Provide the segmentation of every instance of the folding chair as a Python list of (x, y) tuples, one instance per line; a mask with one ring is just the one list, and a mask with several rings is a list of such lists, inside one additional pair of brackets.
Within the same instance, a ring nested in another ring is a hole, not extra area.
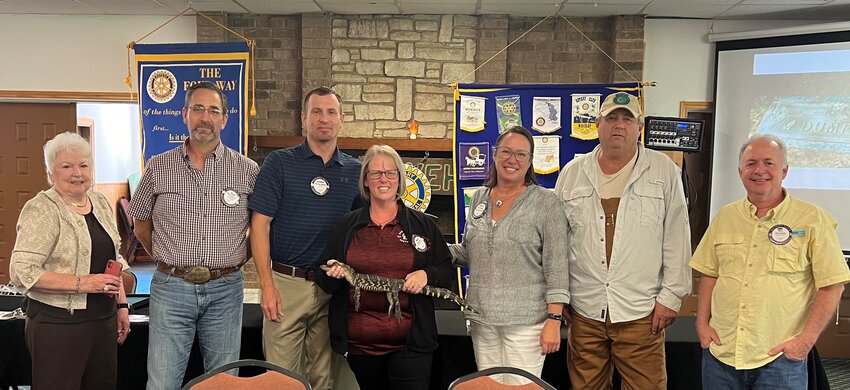
[[(532, 374), (526, 371), (512, 367), (494, 367), (466, 375), (461, 377), (452, 382), (448, 390), (549, 390), (557, 390), (553, 386)], [(517, 385), (503, 384), (489, 377), (496, 374), (513, 374), (527, 379), (532, 382), (522, 385)]]
[[(226, 364), (200, 376), (187, 383), (182, 390), (211, 390), (216, 389), (239, 390), (313, 390), (305, 378), (296, 373), (265, 361), (250, 359), (245, 359)], [(265, 368), (267, 372), (251, 377), (236, 377), (225, 372), (238, 367), (256, 367)]]

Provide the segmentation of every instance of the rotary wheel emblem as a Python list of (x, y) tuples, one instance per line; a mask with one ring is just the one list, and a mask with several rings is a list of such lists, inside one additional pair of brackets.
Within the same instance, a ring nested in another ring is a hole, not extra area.
[(405, 187), (401, 198), (405, 205), (412, 209), (425, 212), (431, 200), (431, 188), (430, 183), (424, 173), (418, 168), (410, 164), (405, 164)]
[(147, 81), (146, 88), (148, 94), (151, 99), (160, 104), (168, 102), (176, 95), (177, 89), (177, 81), (175, 76), (170, 71), (163, 69), (152, 72)]

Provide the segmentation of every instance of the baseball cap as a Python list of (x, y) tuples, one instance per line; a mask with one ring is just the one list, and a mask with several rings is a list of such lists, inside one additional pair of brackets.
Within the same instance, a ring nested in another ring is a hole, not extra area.
[(600, 116), (605, 116), (617, 109), (623, 108), (631, 112), (635, 118), (640, 118), (642, 115), (639, 99), (635, 96), (624, 92), (617, 92), (615, 93), (609, 94), (603, 102), (600, 109)]

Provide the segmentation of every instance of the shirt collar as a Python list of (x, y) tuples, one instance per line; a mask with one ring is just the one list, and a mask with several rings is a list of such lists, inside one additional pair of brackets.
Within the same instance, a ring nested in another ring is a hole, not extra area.
[(748, 198), (744, 197), (743, 201), (749, 216), (756, 220), (765, 220), (773, 222), (787, 211), (790, 206), (791, 198), (786, 189), (782, 187), (782, 192), (784, 196), (783, 200), (776, 206), (767, 212), (764, 217), (760, 218), (756, 217), (757, 207), (750, 202)]
[[(314, 156), (321, 158), (313, 152), (309, 146), (306, 139), (305, 139), (303, 143), (298, 147), (300, 152), (303, 159), (308, 159)], [(343, 166), (347, 165), (344, 159), (341, 158), (341, 154), (338, 145), (334, 151), (329, 162), (335, 162)]]
[[(219, 140), (218, 144), (215, 148), (210, 155), (212, 156), (214, 161), (215, 161), (224, 156), (225, 147), (221, 141)], [(178, 149), (181, 156), (184, 160), (189, 160), (188, 151), (188, 144), (189, 140), (188, 137)]]

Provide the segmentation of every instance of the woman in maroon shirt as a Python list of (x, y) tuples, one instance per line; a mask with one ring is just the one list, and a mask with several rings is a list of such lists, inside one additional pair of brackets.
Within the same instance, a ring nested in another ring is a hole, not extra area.
[(451, 255), (441, 234), (433, 221), (422, 213), (405, 207), (399, 199), (403, 192), (404, 166), (398, 154), (389, 146), (375, 145), (369, 149), (363, 159), (361, 174), (361, 193), (369, 202), (362, 208), (346, 215), (336, 224), (321, 259), (331, 266), (335, 260), (346, 263), (359, 273), (406, 280), (398, 299), (402, 314), (399, 319), (388, 313), (389, 305), (386, 293), (361, 291), (359, 310), (355, 310), (353, 289), (342, 279), (343, 269), (335, 265), (327, 273), (317, 272), (317, 283), (332, 296), (329, 306), (329, 319), (332, 348), (345, 356), (361, 389), (429, 389), (432, 353), (437, 346), (437, 334), (433, 303), (430, 297), (417, 295), (425, 285), (447, 288), (452, 284), (453, 271), (450, 263)]

